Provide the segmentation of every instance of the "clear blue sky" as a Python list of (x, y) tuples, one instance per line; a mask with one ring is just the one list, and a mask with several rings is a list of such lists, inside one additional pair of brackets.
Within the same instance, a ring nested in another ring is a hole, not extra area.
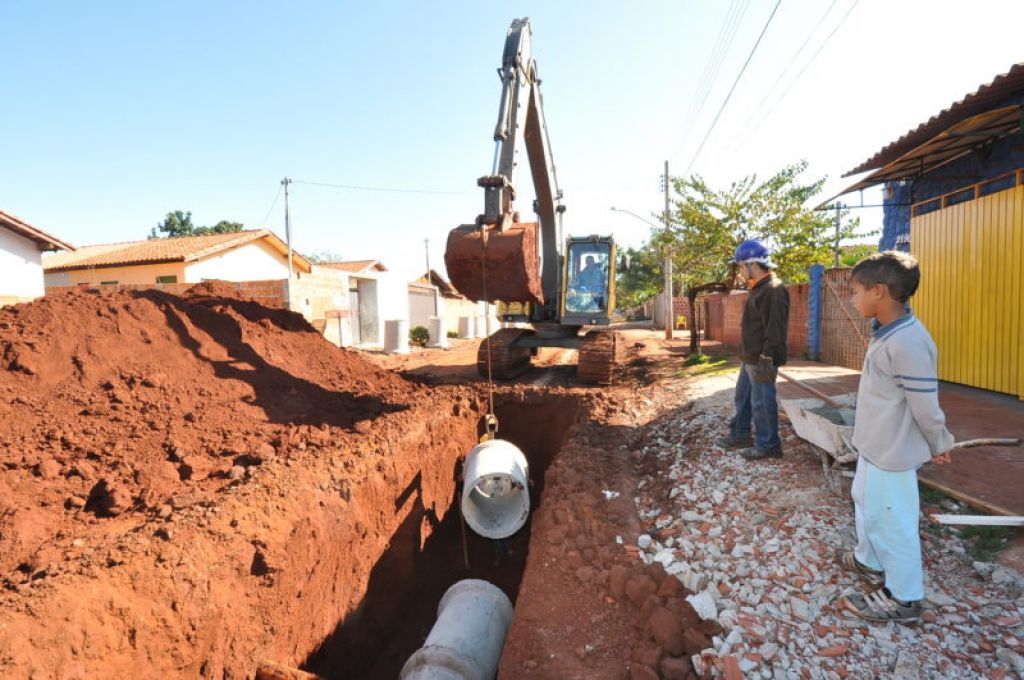
[[(657, 178), (667, 158), (673, 174), (683, 174), (775, 4), (775, 0), (484, 3), (476, 2), (58, 2), (9, 0), (0, 6), (0, 22), (5, 28), (0, 119), (0, 207), (78, 245), (142, 238), (171, 209), (191, 210), (198, 225), (226, 219), (283, 233), (283, 200), (274, 203), (282, 176), (307, 181), (455, 192), (451, 195), (368, 192), (295, 184), (292, 205), (295, 247), (301, 251), (331, 250), (349, 259), (376, 258), (411, 277), (423, 271), (423, 238), (431, 240), (432, 265), (438, 266), (447, 230), (481, 213), (483, 197), (474, 180), (490, 170), (499, 87), (496, 71), (507, 27), (514, 17), (530, 15), (555, 159), (568, 206), (565, 222), (568, 233), (611, 233), (634, 246), (648, 236), (645, 223), (608, 210), (612, 204), (648, 216), (662, 207)], [(942, 1), (838, 0), (813, 35), (831, 0), (784, 0), (693, 170), (722, 185), (753, 172), (765, 175), (803, 157), (812, 163), (807, 177), (828, 175), (831, 194), (847, 183), (839, 175), (1017, 61), (1024, 61), (1024, 3), (1014, 0)], [(694, 97), (726, 18), (746, 7), (700, 115), (691, 115)], [(771, 87), (808, 35), (812, 41), (776, 89)], [(864, 211), (865, 225), (878, 225), (878, 211)], [(528, 214), (530, 195), (518, 204)]]

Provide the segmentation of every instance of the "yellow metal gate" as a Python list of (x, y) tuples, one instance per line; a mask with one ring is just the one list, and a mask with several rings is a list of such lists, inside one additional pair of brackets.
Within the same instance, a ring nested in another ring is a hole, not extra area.
[(983, 196), (985, 183), (941, 197), (941, 208), (917, 216), (920, 205), (915, 205), (911, 222), (911, 249), (923, 269), (920, 289), (913, 302), (915, 312), (928, 328), (938, 347), (938, 370), (940, 379), (1024, 397), (1024, 263), (1024, 173), (1019, 171), (1012, 176), (1014, 187)]

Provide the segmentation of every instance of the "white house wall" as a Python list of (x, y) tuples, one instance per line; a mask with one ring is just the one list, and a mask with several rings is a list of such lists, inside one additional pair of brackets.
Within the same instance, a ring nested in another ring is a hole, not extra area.
[(198, 283), (205, 279), (216, 279), (230, 281), (247, 281), (284, 279), (288, 277), (287, 257), (282, 255), (263, 241), (256, 241), (201, 260), (197, 262), (185, 264), (185, 283)]
[(44, 281), (41, 260), (41, 254), (35, 242), (0, 226), (0, 299), (28, 300), (40, 297), (44, 294)]

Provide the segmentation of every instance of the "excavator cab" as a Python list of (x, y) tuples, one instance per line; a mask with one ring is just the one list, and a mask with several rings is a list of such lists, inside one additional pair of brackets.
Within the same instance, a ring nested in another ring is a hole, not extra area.
[(569, 237), (565, 251), (560, 320), (562, 325), (608, 325), (610, 321), (610, 312), (614, 307), (615, 245), (612, 238), (593, 235), (588, 237)]

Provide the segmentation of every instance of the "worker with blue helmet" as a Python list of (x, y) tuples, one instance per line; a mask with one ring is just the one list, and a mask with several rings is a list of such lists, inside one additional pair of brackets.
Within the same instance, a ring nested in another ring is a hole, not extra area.
[(749, 460), (782, 457), (782, 449), (779, 434), (776, 382), (778, 367), (786, 363), (789, 304), (789, 292), (774, 273), (776, 267), (767, 244), (759, 239), (748, 239), (738, 244), (733, 260), (747, 280), (749, 290), (741, 319), (740, 350), (741, 367), (735, 393), (736, 413), (730, 421), (730, 433), (716, 442), (725, 449), (742, 449), (739, 454)]

